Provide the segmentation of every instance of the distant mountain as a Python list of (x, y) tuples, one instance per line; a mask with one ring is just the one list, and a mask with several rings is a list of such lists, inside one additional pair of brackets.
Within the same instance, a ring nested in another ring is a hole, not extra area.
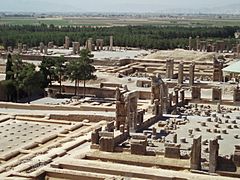
[(200, 12), (204, 13), (219, 14), (240, 14), (240, 3), (236, 4), (234, 4), (223, 6), (218, 6), (210, 8), (199, 9)]

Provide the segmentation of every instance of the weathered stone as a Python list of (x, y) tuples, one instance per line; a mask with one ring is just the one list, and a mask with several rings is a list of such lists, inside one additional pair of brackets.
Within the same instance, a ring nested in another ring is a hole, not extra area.
[(210, 152), (209, 157), (209, 172), (211, 173), (215, 173), (217, 169), (218, 165), (218, 155), (219, 147), (218, 140), (216, 139), (214, 140), (210, 140), (209, 147)]
[(193, 144), (191, 150), (190, 166), (191, 169), (196, 170), (201, 170), (201, 136), (197, 137), (193, 139)]

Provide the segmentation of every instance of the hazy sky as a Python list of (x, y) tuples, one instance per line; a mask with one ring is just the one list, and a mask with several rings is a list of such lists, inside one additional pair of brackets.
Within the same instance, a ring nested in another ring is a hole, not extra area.
[(189, 9), (210, 8), (215, 7), (226, 6), (236, 4), (240, 4), (240, 0), (0, 0), (0, 11), (16, 11), (39, 12), (50, 12), (48, 11), (55, 12), (158, 12), (167, 9), (178, 9), (180, 8)]

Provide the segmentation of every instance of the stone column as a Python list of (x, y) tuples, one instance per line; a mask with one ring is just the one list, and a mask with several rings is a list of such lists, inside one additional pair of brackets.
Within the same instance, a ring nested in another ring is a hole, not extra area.
[(73, 54), (75, 55), (79, 53), (80, 49), (80, 43), (78, 42), (72, 42), (73, 50)]
[(179, 102), (179, 93), (178, 95), (179, 90), (178, 89), (174, 89), (175, 95), (175, 101), (174, 99), (176, 106), (177, 106)]
[(68, 36), (65, 36), (65, 42), (64, 47), (65, 49), (69, 49), (70, 44), (70, 40)]
[(96, 41), (96, 50), (99, 51), (100, 49), (100, 42), (98, 38)]
[(162, 107), (163, 113), (167, 113), (168, 111), (168, 98), (167, 97), (163, 97), (162, 103)]
[(192, 37), (189, 37), (189, 50), (192, 50)]
[(92, 144), (99, 144), (100, 136), (99, 137), (99, 132), (102, 131), (102, 127), (98, 128), (96, 128), (91, 134), (91, 140)]
[(199, 137), (195, 137), (193, 140), (193, 143), (191, 151), (190, 166), (191, 169), (196, 170), (201, 170), (201, 136), (197, 136)]
[(154, 101), (154, 106), (153, 115), (158, 116), (160, 113), (159, 101), (160, 100), (156, 99)]
[(103, 50), (103, 46), (104, 42), (103, 39), (101, 39), (100, 44), (100, 50)]
[(159, 101), (161, 100), (160, 95), (161, 97), (160, 83), (157, 78), (156, 76), (152, 76), (151, 79), (152, 77), (151, 88), (151, 104), (153, 104), (155, 99), (158, 99)]
[(27, 45), (25, 44), (23, 44), (23, 52), (26, 53), (27, 51)]
[(86, 42), (86, 49), (88, 49), (90, 51), (94, 50), (92, 48), (92, 38), (89, 38)]
[(40, 42), (40, 53), (43, 53), (44, 49), (44, 43), (42, 42)]
[(205, 51), (206, 49), (206, 41), (200, 41), (200, 51)]
[(237, 44), (237, 57), (240, 58), (240, 44)]
[(167, 106), (171, 108), (172, 106), (173, 97), (173, 93), (170, 93), (169, 96), (169, 106)]
[(172, 79), (173, 78), (174, 70), (174, 60), (172, 59), (167, 59), (166, 62), (166, 78), (168, 78)]
[(155, 127), (153, 127), (152, 130), (152, 139), (156, 139), (157, 137), (157, 131)]
[(214, 57), (213, 64), (213, 81), (222, 82), (223, 80), (223, 70), (222, 72), (223, 66), (223, 62), (218, 60), (215, 58)]
[(48, 47), (46, 46), (44, 46), (44, 54), (48, 54)]
[(199, 36), (197, 36), (196, 39), (196, 50), (199, 50), (200, 49), (199, 45), (200, 46), (199, 40)]
[(219, 52), (220, 48), (220, 43), (221, 42), (217, 41), (216, 42), (215, 52)]
[(113, 51), (113, 36), (110, 36), (110, 51)]
[(174, 133), (173, 136), (173, 143), (177, 143), (177, 133)]
[(181, 91), (180, 89), (180, 101), (182, 104), (183, 106), (185, 103), (185, 92), (183, 88)]
[(215, 173), (217, 169), (218, 165), (218, 157), (219, 147), (218, 140), (216, 139), (212, 140), (210, 140), (209, 147), (209, 172), (211, 173)]
[(22, 43), (18, 43), (18, 53), (22, 53)]
[(181, 62), (179, 63), (178, 72), (178, 84), (181, 84), (179, 85), (183, 84), (183, 80), (184, 72), (183, 74), (184, 68), (183, 62)]
[(189, 69), (189, 77), (190, 75), (189, 80), (189, 85), (192, 86), (194, 85), (194, 75), (195, 67), (195, 63), (194, 62), (190, 64)]

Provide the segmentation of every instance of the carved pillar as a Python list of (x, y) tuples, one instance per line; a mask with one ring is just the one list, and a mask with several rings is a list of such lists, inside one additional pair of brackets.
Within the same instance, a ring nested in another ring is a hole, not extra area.
[(217, 169), (218, 165), (218, 157), (219, 147), (218, 140), (216, 139), (214, 140), (210, 140), (209, 147), (209, 172), (211, 173), (215, 173)]
[(196, 170), (201, 170), (201, 136), (197, 137), (196, 136), (193, 140), (193, 146), (192, 144), (191, 154), (190, 165), (191, 169)]
[(192, 37), (189, 37), (189, 50), (192, 50)]
[(184, 69), (183, 62), (181, 62), (179, 63), (178, 74), (178, 84), (181, 84), (179, 85), (183, 84), (183, 75), (184, 77), (183, 71)]
[(190, 74), (189, 81), (189, 85), (192, 86), (194, 85), (194, 77), (195, 79), (194, 75), (195, 67), (195, 63), (194, 62), (190, 64), (189, 71), (189, 76)]

